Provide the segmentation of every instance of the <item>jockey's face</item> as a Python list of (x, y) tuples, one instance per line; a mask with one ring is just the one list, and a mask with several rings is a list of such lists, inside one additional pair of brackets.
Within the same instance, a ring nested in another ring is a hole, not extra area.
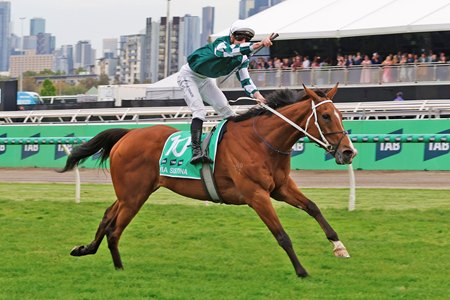
[(246, 32), (236, 32), (230, 35), (232, 44), (241, 44), (247, 42), (249, 42), (253, 37), (254, 36)]

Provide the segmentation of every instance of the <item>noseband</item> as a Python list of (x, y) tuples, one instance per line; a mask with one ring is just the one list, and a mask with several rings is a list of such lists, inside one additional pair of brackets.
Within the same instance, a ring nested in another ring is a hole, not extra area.
[(342, 131), (338, 131), (326, 133), (322, 134), (325, 136), (337, 134), (343, 134), (336, 145), (331, 145), (330, 143), (330, 147), (325, 149), (325, 150), (333, 156), (335, 156), (336, 152), (340, 145), (340, 144), (344, 137), (348, 135), (348, 131), (344, 130)]

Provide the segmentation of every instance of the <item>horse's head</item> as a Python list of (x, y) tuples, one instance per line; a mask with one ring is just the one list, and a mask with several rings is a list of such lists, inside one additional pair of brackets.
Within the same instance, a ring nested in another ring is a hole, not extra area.
[(331, 100), (332, 100), (336, 93), (338, 88), (338, 83), (334, 87), (327, 92), (319, 94), (303, 85), (305, 93), (312, 99), (311, 109), (312, 111), (306, 122), (305, 129), (308, 133), (314, 137), (317, 144), (334, 156), (337, 164), (350, 164), (357, 153), (343, 126), (341, 113), (335, 106)]

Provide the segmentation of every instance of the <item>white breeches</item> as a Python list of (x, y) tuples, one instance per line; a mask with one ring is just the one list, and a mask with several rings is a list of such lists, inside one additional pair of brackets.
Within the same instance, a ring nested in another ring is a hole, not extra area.
[(203, 76), (192, 71), (186, 63), (180, 70), (177, 80), (178, 84), (183, 90), (185, 100), (193, 115), (193, 118), (198, 118), (205, 121), (206, 117), (206, 109), (203, 102), (205, 102), (213, 107), (216, 112), (223, 118), (226, 118), (235, 115), (224, 94), (218, 87), (214, 79)]

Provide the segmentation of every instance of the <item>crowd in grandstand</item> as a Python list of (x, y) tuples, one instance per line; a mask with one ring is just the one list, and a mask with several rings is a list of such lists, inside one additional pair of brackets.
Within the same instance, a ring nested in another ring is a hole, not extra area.
[(448, 58), (443, 51), (439, 55), (431, 51), (428, 54), (423, 51), (420, 55), (413, 53), (405, 53), (399, 52), (396, 54), (389, 54), (383, 57), (375, 51), (371, 56), (357, 52), (356, 54), (338, 55), (334, 61), (329, 58), (323, 59), (319, 56), (315, 56), (311, 59), (308, 55), (297, 55), (291, 58), (271, 58), (259, 57), (251, 60), (249, 68), (252, 69), (269, 69), (273, 68), (282, 69), (290, 69), (295, 70), (302, 69), (317, 68), (327, 66), (349, 67), (352, 66), (383, 65), (388, 65), (414, 63), (446, 63), (450, 62)]
[[(311, 59), (306, 55), (297, 55), (291, 58), (265, 57), (260, 57), (252, 58), (249, 69), (256, 70), (289, 70), (293, 71), (306, 70), (331, 66), (344, 68), (353, 67), (358, 67), (357, 72), (358, 80), (362, 83), (373, 83), (374, 80), (378, 80), (378, 74), (371, 71), (371, 66), (377, 66), (382, 67), (382, 72), (380, 80), (383, 82), (406, 81), (413, 81), (414, 76), (418, 76), (424, 77), (428, 76), (426, 69), (420, 68), (415, 75), (413, 75), (411, 68), (402, 68), (402, 65), (406, 66), (415, 64), (420, 66), (423, 63), (431, 64), (450, 63), (449, 59), (444, 52), (437, 54), (431, 51), (429, 53), (423, 52), (420, 54), (399, 52), (396, 54), (389, 54), (383, 57), (375, 51), (372, 55), (363, 54), (359, 52), (355, 54), (341, 55), (337, 55), (334, 61), (329, 58), (323, 59), (319, 56), (315, 56)], [(448, 80), (448, 68), (437, 70), (437, 80)], [(400, 68), (394, 69), (390, 66), (396, 66)]]

